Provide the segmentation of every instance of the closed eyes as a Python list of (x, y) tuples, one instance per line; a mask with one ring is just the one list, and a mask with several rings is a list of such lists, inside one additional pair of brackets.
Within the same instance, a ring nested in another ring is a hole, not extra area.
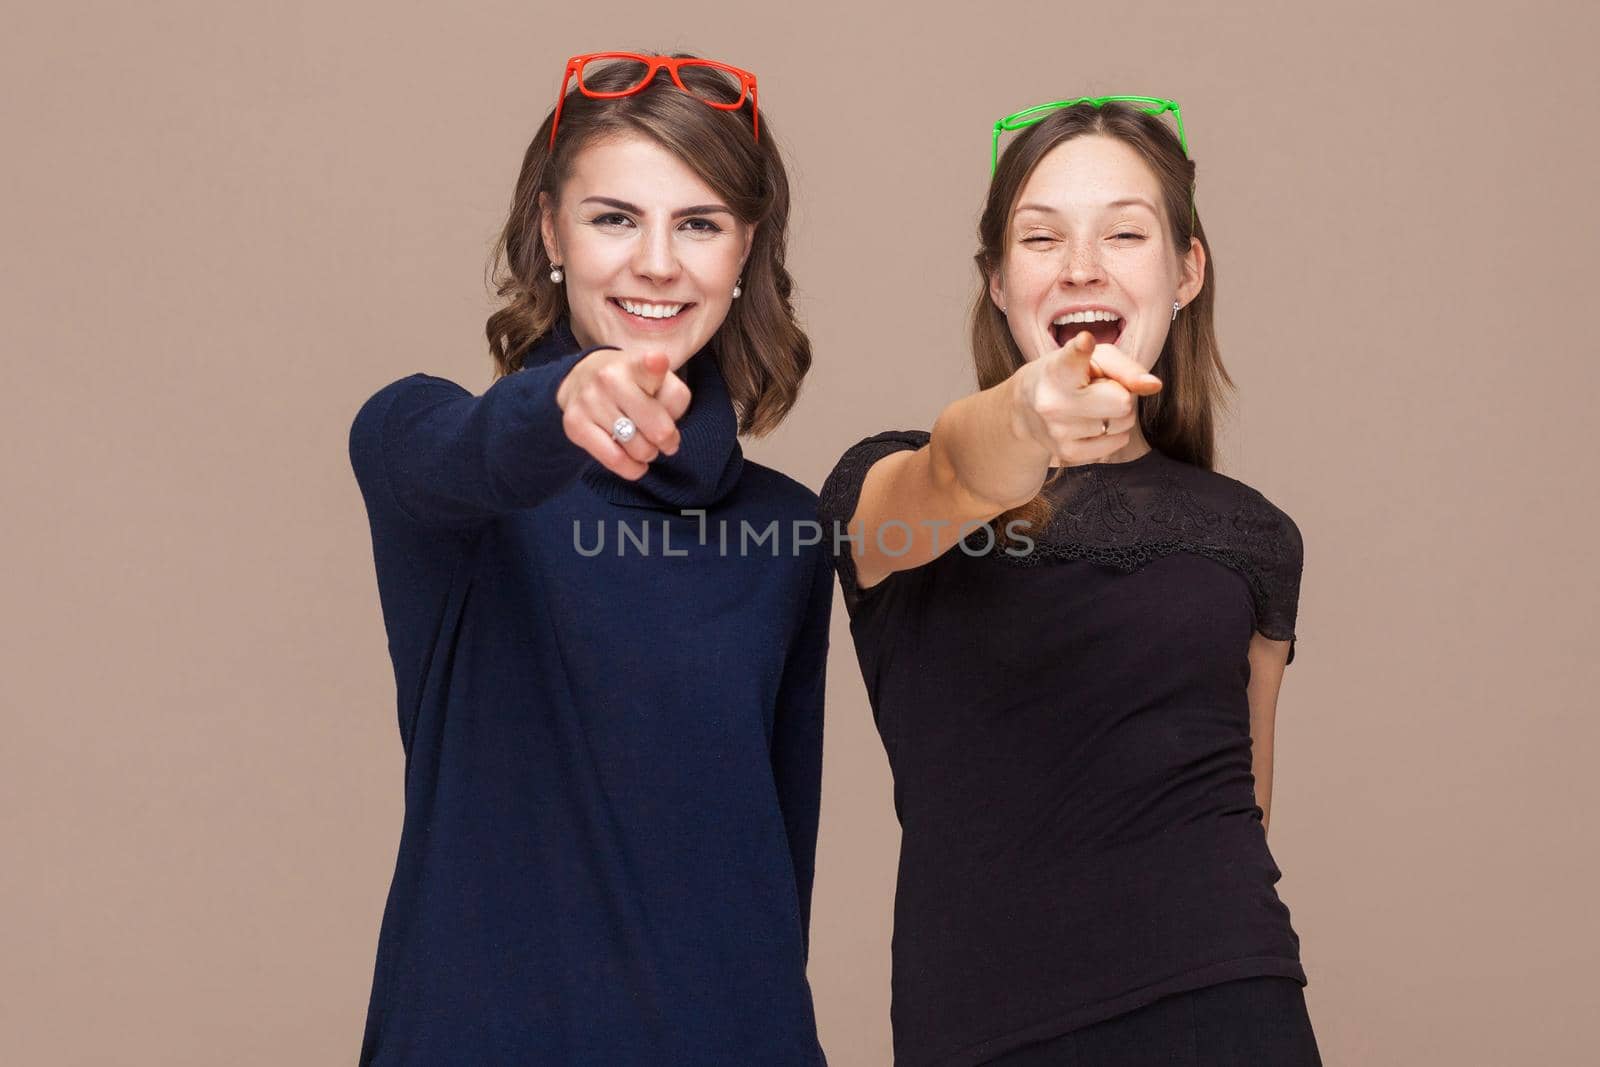
[[(1115, 240), (1125, 238), (1142, 241), (1146, 239), (1144, 235), (1128, 232), (1124, 232), (1113, 235)], [(1029, 243), (1037, 241), (1052, 241), (1056, 239), (1047, 235), (1036, 235), (1022, 239), (1024, 243)]]

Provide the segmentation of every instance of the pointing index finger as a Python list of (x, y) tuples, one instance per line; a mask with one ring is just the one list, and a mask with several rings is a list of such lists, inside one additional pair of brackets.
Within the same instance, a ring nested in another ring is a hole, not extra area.
[(1135, 360), (1110, 343), (1094, 346), (1092, 360), (1097, 376), (1114, 380), (1133, 393), (1144, 395), (1152, 394), (1159, 391), (1163, 384), (1159, 378), (1148, 371)]
[(1075, 385), (1080, 386), (1086, 385), (1095, 375), (1095, 368), (1091, 358), (1095, 348), (1094, 336), (1089, 331), (1083, 330), (1074, 335), (1064, 344), (1047, 350), (1057, 372), (1063, 375)]
[(657, 351), (642, 351), (629, 361), (636, 382), (645, 393), (652, 396), (657, 394), (667, 373), (670, 360), (665, 353)]

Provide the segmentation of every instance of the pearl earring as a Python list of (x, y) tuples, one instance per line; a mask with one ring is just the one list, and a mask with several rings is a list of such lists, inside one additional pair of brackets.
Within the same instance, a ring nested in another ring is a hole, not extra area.
[(1174, 301), (1173, 308), (1172, 320), (1175, 320), (1181, 305), (1178, 301)]
[(741, 282), (742, 284), (742, 276), (736, 283), (732, 291), (732, 296), (735, 300), (740, 297), (742, 293)]
[(549, 277), (552, 283), (559, 284), (564, 280), (564, 274), (562, 268), (558, 265), (553, 265), (549, 273)]

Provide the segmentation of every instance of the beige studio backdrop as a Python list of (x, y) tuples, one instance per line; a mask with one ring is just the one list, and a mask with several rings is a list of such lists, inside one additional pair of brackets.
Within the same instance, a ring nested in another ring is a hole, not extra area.
[[(1219, 332), (1238, 402), (1221, 432), (1221, 470), (1258, 487), (1298, 521), (1306, 546), (1297, 654), (1280, 695), (1270, 839), (1310, 980), (1306, 997), (1328, 1064), (1575, 1064), (1593, 1062), (1596, 863), (1595, 491), (1596, 21), (1591, 5), (1013, 4), (873, 5), (322, 3), (7, 4), (3, 59), (5, 390), (4, 746), (0, 748), (0, 1062), (16, 1065), (343, 1065), (355, 1062), (402, 815), (402, 756), (366, 519), (345, 451), (351, 417), (377, 387), (420, 369), (486, 389), (484, 264), (532, 131), (553, 102), (566, 55), (605, 48), (690, 49), (758, 72), (764, 125), (784, 146), (797, 196), (791, 262), (817, 361), (782, 432), (747, 449), (815, 489), (846, 446), (884, 427), (929, 427), (941, 406), (974, 386), (964, 339), (975, 225), (995, 118), (1035, 102), (1091, 93), (1156, 93), (1182, 102), (1219, 281)], [(836, 596), (811, 968), (822, 1039), (835, 1067), (888, 1064), (889, 934), (897, 837), (886, 765)]]

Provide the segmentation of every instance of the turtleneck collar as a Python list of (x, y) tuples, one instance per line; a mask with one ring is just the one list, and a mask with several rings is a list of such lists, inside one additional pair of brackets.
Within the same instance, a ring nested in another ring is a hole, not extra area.
[[(708, 344), (676, 371), (691, 391), (691, 405), (677, 424), (681, 445), (674, 456), (660, 455), (639, 480), (625, 480), (590, 458), (580, 474), (580, 480), (597, 495), (618, 505), (662, 509), (679, 509), (709, 506), (726, 496), (736, 485), (742, 470), (743, 457), (737, 436), (737, 418), (713, 349)], [(524, 359), (524, 366), (533, 366), (582, 350), (564, 316)]]

